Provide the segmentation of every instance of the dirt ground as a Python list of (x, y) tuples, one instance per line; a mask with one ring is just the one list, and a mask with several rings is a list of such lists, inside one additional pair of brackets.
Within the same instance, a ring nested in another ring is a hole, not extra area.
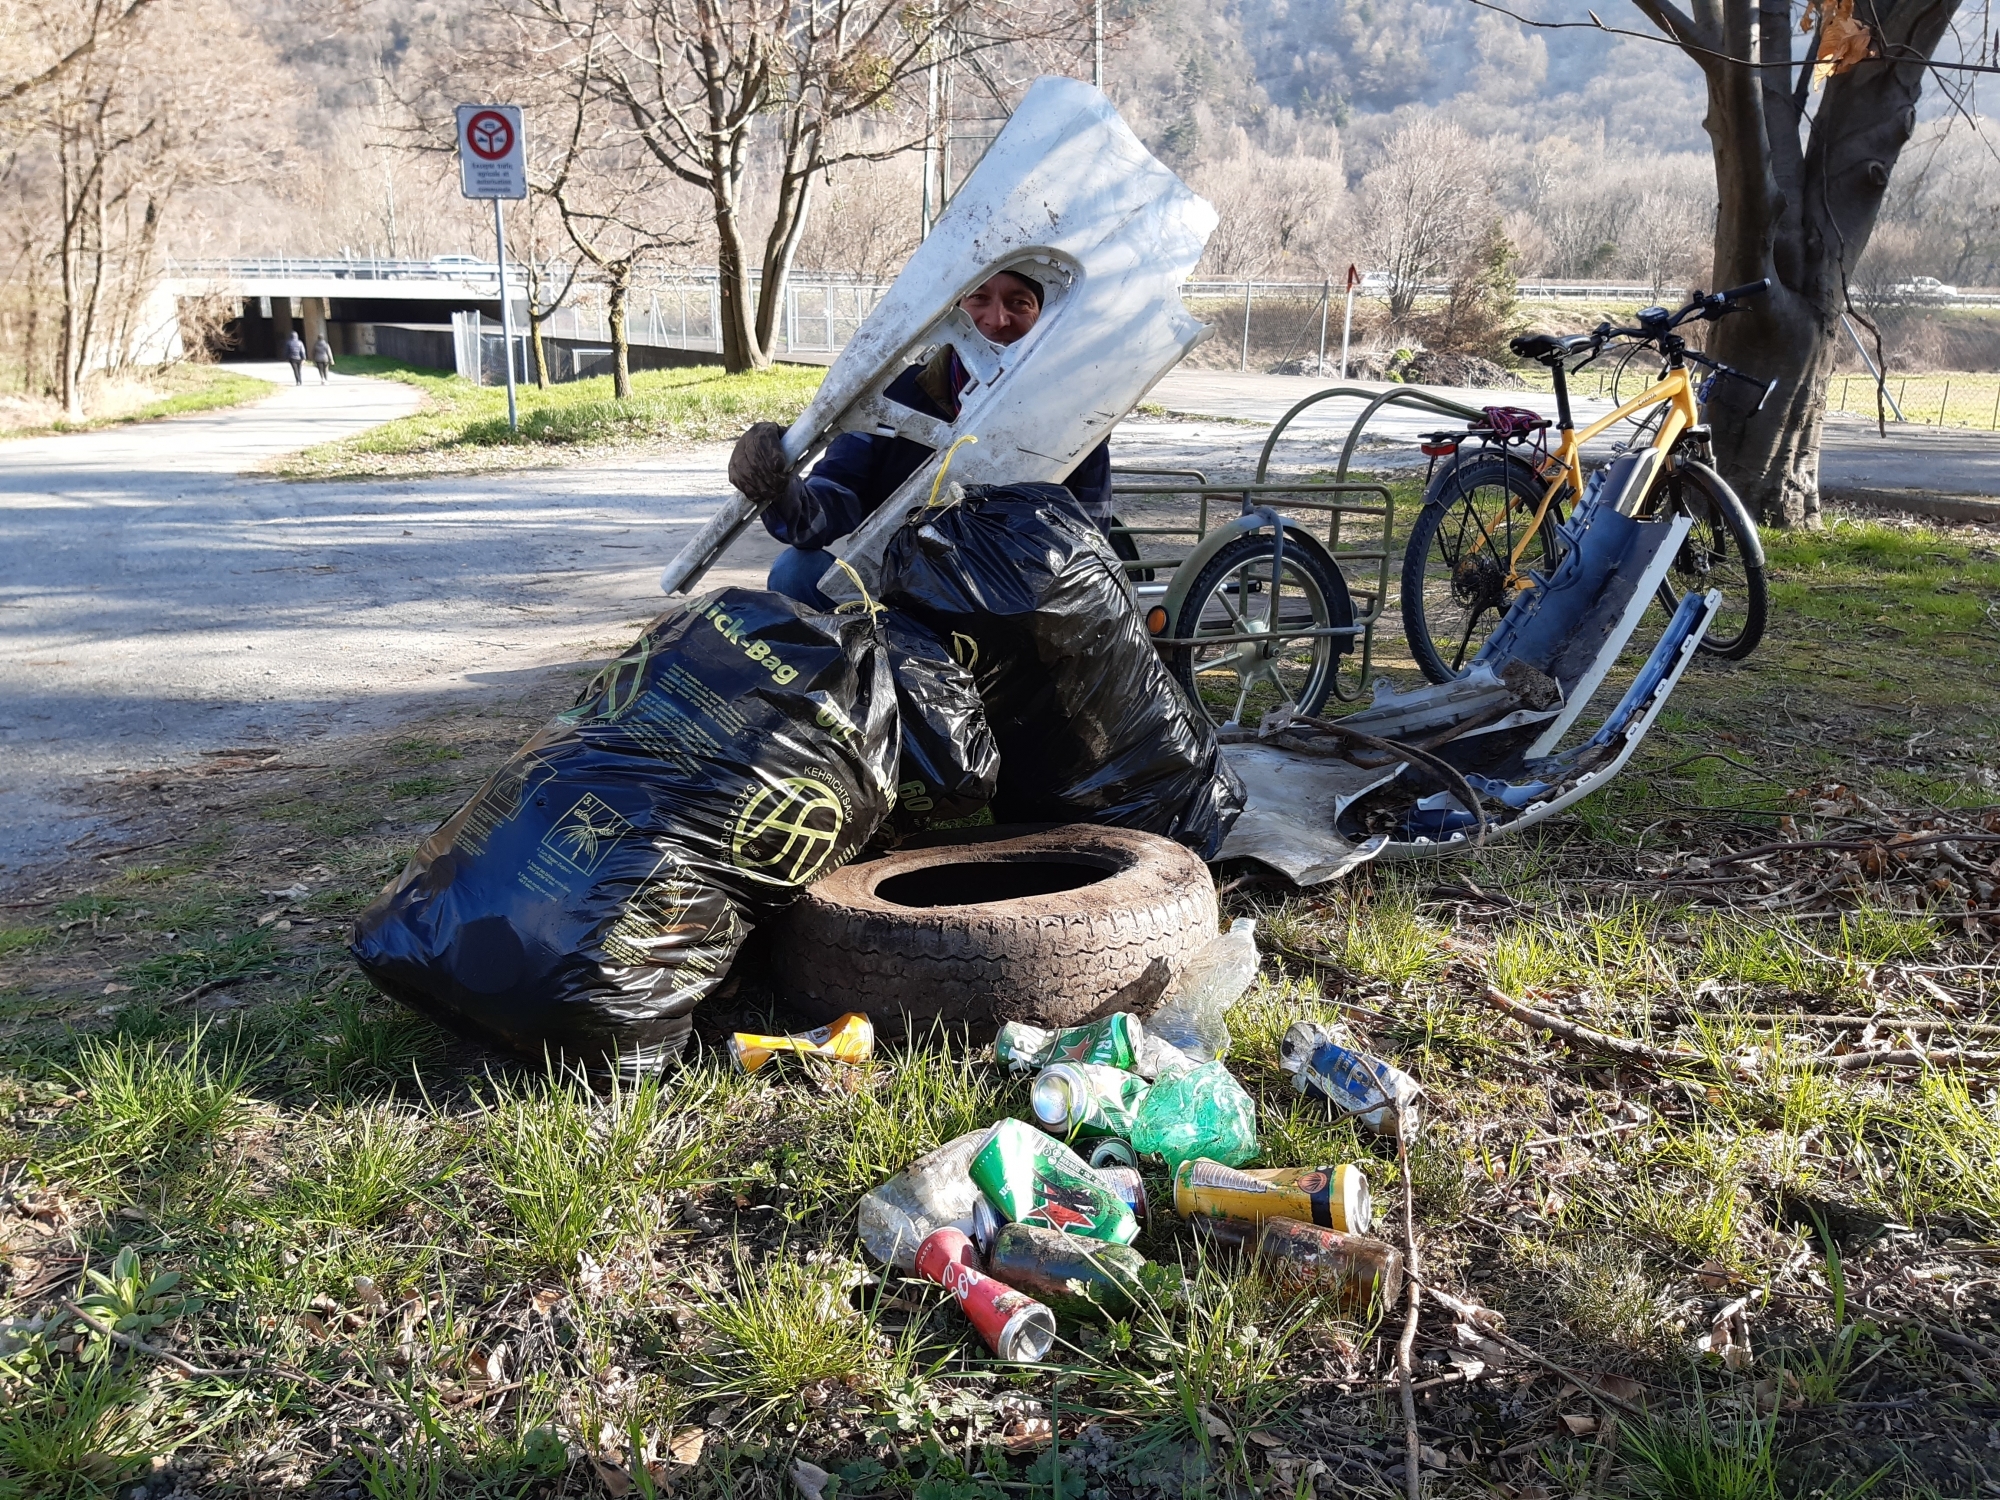
[[(413, 726), (338, 740), (252, 742), (90, 788), (106, 828), (64, 864), (0, 893), (0, 1298), (0, 1496), (572, 1496), (645, 1494), (965, 1497), (1404, 1494), (1404, 1435), (1393, 1363), (1402, 1310), (1363, 1319), (1246, 1274), (1161, 1213), (1139, 1248), (1189, 1271), (1186, 1297), (1109, 1328), (1069, 1327), (1045, 1368), (994, 1363), (940, 1291), (865, 1266), (852, 1232), (857, 1197), (924, 1149), (1027, 1103), (976, 1031), (890, 1044), (866, 1069), (731, 1071), (718, 1045), (734, 1026), (786, 1027), (784, 1005), (747, 978), (702, 1012), (689, 1065), (656, 1084), (607, 1096), (467, 1046), (376, 997), (344, 953), (348, 925), (422, 838), (588, 676), (583, 665)], [(1360, 1162), (1385, 1209), (1402, 1202), (1396, 1153), (1291, 1090), (1275, 1042), (1295, 1018), (1337, 1019), (1424, 1084), (1424, 1125), (1409, 1164), (1424, 1279), (1504, 1314), (1507, 1345), (1427, 1304), (1415, 1345), (1420, 1461), (1430, 1496), (1968, 1496), (2000, 1492), (2000, 1110), (1994, 1084), (2000, 1033), (2000, 530), (1887, 520), (1772, 540), (1773, 631), (1748, 663), (1694, 667), (1634, 765), (1607, 791), (1525, 837), (1451, 862), (1371, 869), (1306, 895), (1226, 874), (1225, 915), (1258, 915), (1264, 972), (1232, 1014), (1232, 1068), (1257, 1097), (1266, 1163)], [(1482, 998), (1488, 984), (1583, 1032), (1571, 1041), (1503, 1016)], [(1588, 1032), (1639, 1042), (1623, 1057)]]

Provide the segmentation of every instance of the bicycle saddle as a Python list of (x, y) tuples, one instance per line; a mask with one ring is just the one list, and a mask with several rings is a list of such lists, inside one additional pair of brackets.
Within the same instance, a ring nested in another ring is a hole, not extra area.
[(1563, 336), (1544, 333), (1534, 333), (1513, 338), (1510, 342), (1510, 348), (1518, 357), (1545, 361), (1553, 357), (1560, 358), (1591, 345), (1593, 336), (1587, 334)]

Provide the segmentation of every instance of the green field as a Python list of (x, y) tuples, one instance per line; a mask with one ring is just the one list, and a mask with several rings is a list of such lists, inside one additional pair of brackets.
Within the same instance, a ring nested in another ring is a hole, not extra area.
[(475, 385), (458, 377), (377, 357), (347, 356), (339, 364), (343, 372), (395, 379), (418, 388), (426, 398), (420, 411), (351, 438), (310, 448), (281, 462), (276, 472), (292, 478), (348, 478), (443, 472), (549, 462), (556, 458), (638, 444), (724, 440), (758, 420), (792, 421), (804, 407), (826, 372), (819, 367), (779, 365), (763, 371), (731, 376), (717, 366), (635, 372), (630, 399), (616, 400), (609, 375), (539, 388), (531, 384), (517, 387), (518, 431), (508, 430), (505, 387)]

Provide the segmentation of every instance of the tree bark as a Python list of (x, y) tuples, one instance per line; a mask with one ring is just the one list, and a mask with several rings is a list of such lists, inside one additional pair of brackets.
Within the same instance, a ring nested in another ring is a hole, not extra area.
[(627, 400), (631, 395), (631, 388), (626, 320), (626, 310), (632, 268), (627, 264), (615, 269), (609, 285), (608, 302), (608, 318), (613, 356), (614, 399)]
[[(1819, 515), (1818, 461), (1827, 383), (1851, 279), (1872, 234), (1892, 172), (1912, 133), (1927, 62), (1952, 22), (1961, 0), (1886, 0), (1857, 16), (1873, 28), (1877, 55), (1829, 79), (1807, 126), (1812, 50), (1795, 65), (1786, 0), (1696, 0), (1692, 15), (1667, 0), (1634, 0), (1639, 9), (1703, 67), (1710, 106), (1703, 124), (1711, 140), (1719, 198), (1712, 274), (1716, 290), (1769, 278), (1770, 290), (1715, 326), (1707, 351), (1758, 382), (1717, 381), (1703, 414), (1713, 429), (1718, 467), (1755, 515), (1772, 526), (1816, 525)], [(1763, 382), (1779, 381), (1762, 412), (1756, 410)]]

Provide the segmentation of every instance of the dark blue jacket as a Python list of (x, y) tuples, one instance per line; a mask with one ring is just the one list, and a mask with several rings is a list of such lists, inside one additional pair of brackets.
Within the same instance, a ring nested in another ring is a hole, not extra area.
[[(801, 549), (820, 549), (852, 531), (930, 458), (932, 450), (907, 438), (846, 432), (832, 441), (808, 477), (793, 476), (786, 497), (762, 512), (765, 528), (775, 539)], [(912, 365), (884, 390), (885, 399), (942, 421), (957, 419), (957, 396), (968, 380), (955, 354), (946, 351), (947, 364), (926, 381), (927, 365)], [(1110, 462), (1107, 439), (1082, 459), (1064, 483), (1086, 511), (1102, 527), (1110, 524)], [(941, 376), (949, 379), (949, 406), (944, 399)]]

